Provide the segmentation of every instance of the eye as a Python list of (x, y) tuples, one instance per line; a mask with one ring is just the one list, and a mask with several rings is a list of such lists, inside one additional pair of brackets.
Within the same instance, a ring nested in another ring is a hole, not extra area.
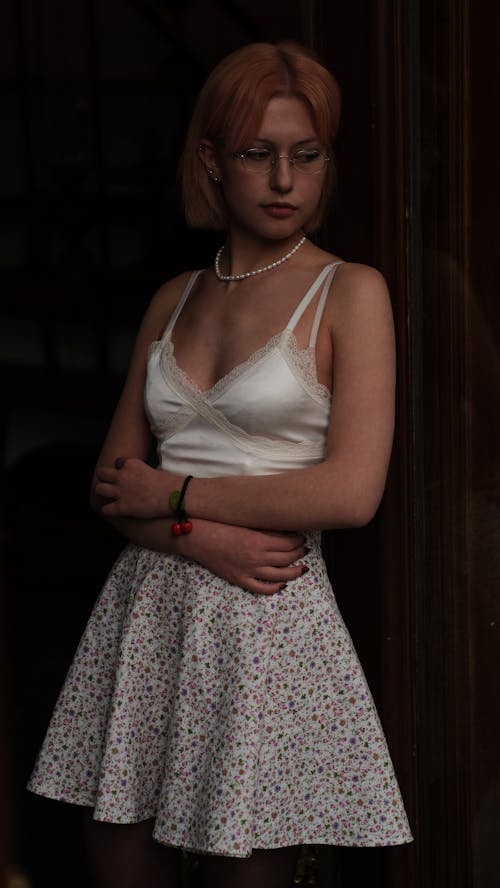
[(293, 153), (293, 163), (300, 166), (316, 165), (323, 162), (323, 153), (322, 149), (318, 147), (301, 149)]
[(272, 156), (270, 150), (264, 147), (260, 148), (254, 147), (256, 148), (250, 148), (243, 152), (242, 152), (244, 159), (256, 164), (262, 163), (264, 164), (269, 162)]

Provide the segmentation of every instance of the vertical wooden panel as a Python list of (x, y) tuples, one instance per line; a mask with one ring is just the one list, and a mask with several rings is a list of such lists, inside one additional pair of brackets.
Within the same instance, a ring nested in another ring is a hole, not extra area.
[[(498, 55), (493, 37), (499, 25), (498, 11), (445, 0), (378, 3), (379, 100), (384, 106), (379, 172), (380, 264), (398, 288), (395, 305), (400, 357), (397, 440), (385, 508), (386, 619), (391, 619), (396, 601), (404, 609), (411, 632), (403, 638), (398, 657), (384, 650), (383, 689), (405, 718), (411, 715), (411, 692), (415, 688), (416, 767), (409, 785), (416, 789), (416, 866), (409, 881), (425, 888), (450, 884), (457, 888), (489, 888), (498, 882), (499, 762), (500, 729), (497, 704), (500, 682), (498, 646), (500, 567), (499, 475), (500, 425), (498, 419), (500, 314), (495, 255), (499, 198), (496, 174), (499, 134), (491, 103), (491, 89), (498, 79)], [(391, 704), (383, 716), (400, 756), (405, 757), (404, 728), (391, 721)], [(414, 682), (403, 653), (406, 643), (414, 648)], [(391, 884), (402, 885), (404, 868), (393, 875)], [(402, 675), (391, 675), (390, 666), (402, 661)], [(403, 229), (395, 230), (390, 217), (394, 212)]]
[(470, 4), (469, 22), (470, 56), (470, 116), (469, 139), (470, 160), (469, 243), (469, 293), (467, 327), (468, 382), (466, 403), (469, 429), (469, 467), (468, 556), (470, 601), (470, 625), (469, 648), (472, 665), (471, 673), (472, 695), (469, 717), (472, 727), (471, 814), (474, 888), (490, 888), (498, 883), (500, 870), (500, 716), (498, 701), (500, 696), (500, 327), (500, 305), (498, 297), (498, 241), (500, 194), (498, 159), (500, 152), (500, 131), (497, 112), (497, 85), (500, 79), (500, 60), (498, 50), (498, 34), (500, 26), (500, 8), (495, 4), (476, 2)]
[[(340, 78), (344, 93), (344, 130), (341, 134), (340, 157), (340, 180), (346, 187), (337, 206), (342, 232), (336, 229), (337, 220), (332, 220), (328, 229), (330, 249), (344, 249), (346, 257), (374, 264), (386, 275), (392, 295), (398, 342), (398, 426), (387, 492), (375, 526), (366, 538), (355, 531), (358, 560), (351, 547), (351, 574), (337, 571), (343, 559), (333, 558), (338, 597), (375, 695), (413, 828), (416, 824), (416, 786), (413, 617), (414, 595), (414, 538), (412, 492), (413, 483), (412, 364), (413, 284), (411, 277), (411, 237), (408, 123), (410, 119), (406, 3), (380, 1), (358, 3), (351, 20), (347, 4), (331, 7), (325, 15), (324, 43), (328, 48), (327, 61)], [(417, 886), (417, 845), (386, 849), (380, 859), (364, 848), (356, 854), (345, 854), (342, 885), (370, 884), (398, 888), (402, 885)], [(363, 629), (360, 613), (369, 609), (369, 625)], [(358, 142), (353, 146), (348, 140), (352, 128)], [(357, 580), (364, 567), (364, 581), (362, 587)], [(344, 550), (349, 540), (341, 540)], [(358, 566), (361, 551), (363, 567)]]
[(466, 309), (468, 292), (466, 123), (467, 119), (467, 4), (442, 1), (438, 6), (425, 0), (420, 5), (420, 57), (421, 127), (419, 169), (421, 199), (422, 285), (422, 337), (420, 349), (423, 404), (420, 443), (425, 481), (421, 493), (425, 519), (424, 556), (425, 583), (419, 609), (417, 660), (423, 679), (419, 687), (418, 714), (420, 812), (426, 827), (421, 836), (422, 864), (421, 879), (432, 885), (451, 884), (468, 888), (471, 884), (470, 805), (470, 734), (468, 718), (470, 703), (468, 640), (469, 614), (467, 563), (467, 420), (465, 406), (466, 364)]
[(395, 441), (386, 491), (381, 510), (381, 569), (383, 629), (380, 651), (382, 683), (382, 716), (416, 841), (413, 845), (392, 851), (388, 857), (387, 885), (396, 887), (404, 884), (412, 888), (418, 884), (419, 828), (417, 813), (417, 782), (415, 690), (414, 610), (419, 578), (417, 567), (420, 530), (414, 494), (415, 481), (419, 474), (416, 462), (414, 397), (415, 373), (413, 344), (418, 314), (417, 277), (411, 272), (414, 261), (413, 242), (416, 222), (411, 163), (414, 120), (412, 116), (410, 48), (408, 44), (409, 12), (406, 3), (390, 1), (375, 3), (372, 74), (373, 94), (373, 125), (375, 132), (375, 150), (372, 174), (374, 197), (374, 261), (387, 277), (392, 297), (398, 353), (398, 367)]

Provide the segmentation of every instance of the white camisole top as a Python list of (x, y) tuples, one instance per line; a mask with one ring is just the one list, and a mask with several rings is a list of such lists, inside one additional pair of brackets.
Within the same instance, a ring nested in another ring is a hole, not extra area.
[[(145, 407), (152, 431), (157, 439), (157, 450), (160, 467), (181, 475), (190, 474), (207, 477), (242, 474), (271, 474), (305, 467), (324, 459), (331, 401), (330, 391), (317, 380), (315, 354), (316, 338), (326, 299), (336, 269), (341, 261), (324, 267), (302, 299), (284, 330), (271, 338), (245, 361), (235, 367), (208, 390), (200, 390), (177, 365), (171, 337), (175, 323), (201, 270), (192, 274), (161, 338), (150, 345), (145, 390)], [(313, 321), (308, 346), (299, 350), (294, 332), (296, 325), (320, 287), (321, 291)]]

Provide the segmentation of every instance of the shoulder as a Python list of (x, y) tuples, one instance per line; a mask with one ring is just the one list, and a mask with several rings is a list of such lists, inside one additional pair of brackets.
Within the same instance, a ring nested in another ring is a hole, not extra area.
[(329, 293), (325, 308), (325, 318), (332, 342), (337, 353), (346, 347), (359, 354), (366, 354), (374, 349), (380, 348), (387, 354), (394, 351), (394, 323), (390, 296), (384, 276), (375, 268), (361, 264), (345, 262), (338, 266)]
[(189, 282), (192, 276), (196, 272), (188, 271), (180, 274), (161, 285), (154, 294), (150, 302), (143, 320), (143, 326), (146, 326), (151, 332), (152, 338), (159, 338), (171, 315)]
[(150, 306), (157, 308), (164, 307), (173, 309), (187, 286), (191, 278), (196, 272), (190, 271), (186, 271), (169, 280), (162, 284), (154, 294), (151, 301)]
[(339, 256), (315, 247), (309, 251), (310, 269), (318, 274), (328, 266), (335, 266), (334, 276), (330, 289), (330, 301), (344, 297), (354, 300), (358, 297), (386, 299), (388, 295), (388, 289), (384, 276), (375, 268), (364, 264), (346, 261)]
[(381, 272), (370, 266), (358, 263), (342, 262), (336, 268), (327, 303), (327, 311), (329, 316), (338, 320), (344, 317), (348, 318), (360, 315), (372, 317), (385, 316), (392, 318), (391, 301), (386, 281)]
[(335, 260), (337, 264), (335, 275), (335, 288), (342, 291), (347, 290), (354, 294), (362, 292), (371, 293), (388, 294), (387, 285), (384, 276), (375, 268), (367, 265), (339, 260)]

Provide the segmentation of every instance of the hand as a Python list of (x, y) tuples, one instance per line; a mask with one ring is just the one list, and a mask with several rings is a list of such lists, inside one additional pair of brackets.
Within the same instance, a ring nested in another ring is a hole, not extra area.
[(97, 482), (95, 486), (95, 493), (106, 501), (101, 509), (103, 515), (110, 517), (129, 517), (147, 519), (164, 517), (170, 514), (169, 495), (174, 486), (172, 480), (173, 476), (151, 467), (141, 459), (118, 457), (113, 467), (99, 465), (96, 471)]
[(193, 532), (183, 539), (185, 553), (199, 562), (213, 573), (233, 584), (256, 594), (270, 595), (279, 591), (288, 583), (303, 575), (309, 569), (302, 564), (295, 563), (308, 552), (304, 545), (304, 538), (301, 534), (258, 531), (241, 527), (210, 522), (198, 519), (193, 522)]

